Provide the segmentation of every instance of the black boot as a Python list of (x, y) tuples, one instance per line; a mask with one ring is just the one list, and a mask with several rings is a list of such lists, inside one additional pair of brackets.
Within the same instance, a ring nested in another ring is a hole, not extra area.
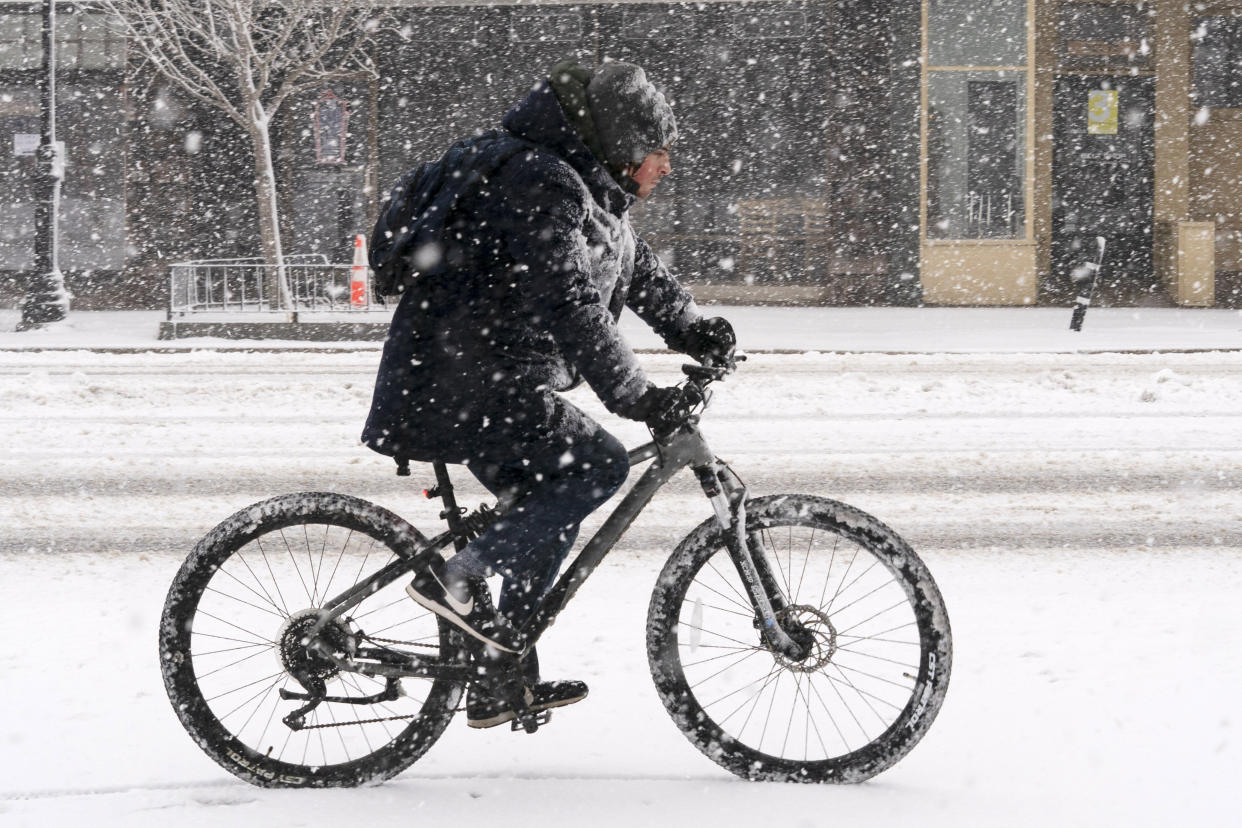
[[(540, 682), (538, 655), (533, 647), (521, 662), (523, 681), (526, 687), (526, 700), (532, 712), (536, 713), (556, 707), (566, 706), (585, 699), (589, 693), (585, 682), (568, 680)], [(488, 728), (513, 720), (515, 715), (506, 701), (495, 698), (475, 686), (471, 686), (467, 699), (467, 724), (473, 728)]]

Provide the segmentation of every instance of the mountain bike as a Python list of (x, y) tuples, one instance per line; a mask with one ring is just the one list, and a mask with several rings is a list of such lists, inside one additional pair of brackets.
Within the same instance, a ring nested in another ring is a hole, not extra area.
[[(926, 565), (890, 527), (852, 507), (823, 497), (787, 494), (752, 498), (740, 477), (711, 451), (698, 426), (713, 384), (736, 367), (685, 365), (685, 390), (696, 395), (695, 409), (678, 427), (629, 452), (630, 464), (651, 463), (544, 597), (522, 629), (530, 650), (659, 489), (684, 467), (693, 471), (714, 513), (675, 547), (655, 582), (646, 623), (646, 648), (656, 690), (677, 728), (712, 761), (746, 779), (846, 783), (863, 781), (899, 762), (926, 733), (946, 697), (951, 665), (951, 631), (944, 601)], [(514, 729), (536, 732), (551, 712), (533, 714), (526, 705), (521, 656), (489, 649), (411, 601), (403, 588), (428, 561), (462, 547), (520, 501), (468, 512), (457, 504), (446, 465), (435, 462), (436, 484), (424, 494), (442, 499), (447, 528), (431, 538), (385, 508), (347, 495), (315, 492), (282, 495), (244, 508), (211, 530), (188, 556), (171, 585), (161, 619), (159, 649), (167, 693), (182, 724), (201, 748), (228, 771), (255, 785), (279, 787), (357, 786), (389, 779), (417, 761), (447, 729), (468, 684), (510, 702)]]

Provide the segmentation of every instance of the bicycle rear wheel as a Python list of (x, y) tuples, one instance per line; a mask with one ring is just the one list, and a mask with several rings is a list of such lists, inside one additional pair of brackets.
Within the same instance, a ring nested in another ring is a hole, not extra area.
[(796, 661), (770, 650), (761, 634), (759, 621), (714, 520), (704, 522), (678, 546), (661, 573), (650, 604), (647, 632), (649, 662), (659, 695), (676, 724), (700, 751), (733, 773), (752, 780), (858, 783), (894, 765), (923, 737), (938, 712), (947, 689), (951, 664), (951, 631), (943, 600), (926, 566), (894, 532), (874, 518), (841, 503), (813, 496), (783, 495), (747, 501), (747, 526), (755, 553), (762, 550), (789, 605), (777, 615), (791, 636), (810, 644), (808, 656)]
[[(243, 509), (213, 529), (187, 558), (171, 586), (161, 620), (159, 645), (162, 669), (169, 698), (184, 727), (208, 755), (228, 771), (255, 785), (277, 787), (353, 786), (390, 778), (417, 760), (444, 731), (460, 698), (461, 686), (449, 681), (420, 679), (383, 680), (337, 669), (331, 661), (308, 652), (305, 635), (315, 626), (323, 603), (415, 548), (424, 537), (398, 516), (360, 499), (329, 493), (303, 493), (280, 496)], [(405, 577), (373, 593), (322, 630), (321, 636), (342, 650), (352, 646), (396, 647), (447, 660), (462, 658), (462, 637), (405, 596)], [(284, 721), (308, 701), (281, 697), (284, 692), (307, 693), (306, 682), (317, 686), (317, 693), (338, 699), (306, 712), (299, 729)]]

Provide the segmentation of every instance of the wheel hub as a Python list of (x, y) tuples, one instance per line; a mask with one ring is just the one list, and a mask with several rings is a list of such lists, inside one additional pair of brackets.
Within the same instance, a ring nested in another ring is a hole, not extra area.
[[(337, 675), (339, 670), (335, 664), (309, 646), (311, 635), (321, 618), (321, 610), (312, 608), (292, 614), (281, 627), (276, 637), (278, 654), (281, 667), (305, 686), (307, 681), (322, 682)], [(346, 625), (339, 619), (333, 619), (323, 626), (315, 636), (317, 640), (335, 652), (352, 652), (354, 645), (354, 637)]]
[(790, 637), (803, 648), (806, 654), (802, 659), (794, 659), (772, 649), (773, 658), (785, 668), (799, 672), (809, 673), (818, 671), (830, 663), (837, 650), (837, 632), (828, 615), (820, 609), (807, 605), (793, 605), (776, 612), (777, 621)]

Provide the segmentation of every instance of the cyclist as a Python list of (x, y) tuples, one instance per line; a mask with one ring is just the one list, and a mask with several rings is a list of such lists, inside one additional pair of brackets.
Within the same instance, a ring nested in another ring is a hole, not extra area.
[[(671, 106), (637, 65), (612, 61), (592, 72), (566, 60), (503, 117), (503, 129), (460, 144), (446, 180), (475, 182), (457, 193), (441, 244), (412, 252), (420, 269), (440, 275), (412, 281), (398, 304), (384, 350), (363, 442), (378, 452), (401, 458), (460, 462), (503, 503), (521, 502), (447, 562), (438, 559), (406, 588), (412, 599), (494, 648), (515, 653), (525, 649), (519, 629), (552, 584), (583, 519), (619, 489), (628, 472), (627, 450), (614, 436), (558, 394), (584, 379), (611, 412), (662, 429), (684, 420), (691, 403), (678, 387), (658, 388), (649, 381), (617, 328), (618, 315), (628, 305), (674, 349), (698, 359), (731, 353), (736, 341), (731, 325), (722, 318), (707, 318), (630, 225), (627, 211), (671, 173), (669, 151), (678, 134)], [(535, 712), (585, 699), (588, 687), (581, 681), (542, 682), (533, 649), (522, 661), (528, 703)], [(472, 689), (467, 701), (468, 725), (489, 727), (515, 718), (505, 702)], [(493, 606), (482, 578), (497, 572), (503, 577), (498, 609)]]

